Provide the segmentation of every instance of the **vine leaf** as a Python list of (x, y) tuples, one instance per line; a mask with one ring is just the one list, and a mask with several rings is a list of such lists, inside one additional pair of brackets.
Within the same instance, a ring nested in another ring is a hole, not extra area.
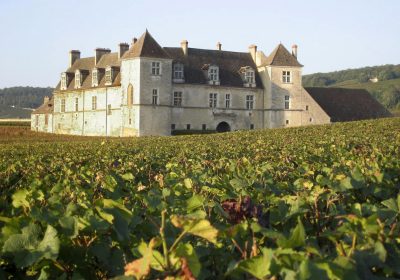
[(218, 230), (213, 227), (208, 220), (202, 219), (194, 219), (181, 216), (173, 215), (171, 217), (171, 221), (174, 226), (182, 229), (186, 232), (203, 238), (215, 244), (217, 243)]

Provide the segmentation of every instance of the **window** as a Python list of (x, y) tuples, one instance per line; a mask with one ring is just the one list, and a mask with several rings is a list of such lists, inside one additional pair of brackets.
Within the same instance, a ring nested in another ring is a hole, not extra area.
[(112, 115), (112, 108), (111, 104), (108, 104), (107, 107), (107, 113), (108, 115)]
[(291, 83), (291, 71), (283, 71), (282, 74), (282, 79), (283, 83)]
[(45, 117), (45, 125), (48, 125), (48, 114), (46, 114)]
[(153, 105), (157, 105), (158, 103), (158, 89), (153, 89), (152, 94), (152, 103)]
[(129, 84), (127, 92), (127, 104), (130, 108), (132, 106), (133, 102), (133, 93), (134, 95), (133, 86), (130, 84)]
[(210, 66), (208, 72), (208, 77), (211, 82), (218, 82), (219, 80), (219, 68), (216, 66)]
[(202, 124), (202, 130), (206, 130), (206, 124)]
[(186, 127), (187, 130), (190, 130), (191, 129), (191, 125), (189, 124), (187, 124)]
[(184, 78), (184, 68), (183, 64), (179, 63), (175, 63), (177, 64), (174, 64), (173, 71), (173, 78), (177, 80), (183, 80)]
[(253, 130), (254, 128), (254, 124), (250, 124), (250, 130)]
[(287, 110), (290, 109), (290, 96), (285, 96), (284, 108)]
[(212, 108), (216, 108), (217, 106), (217, 93), (210, 93), (209, 96), (209, 107)]
[(75, 98), (75, 111), (78, 112), (79, 106), (78, 108), (79, 102), (79, 98)]
[(226, 108), (230, 108), (231, 100), (231, 96), (230, 94), (226, 94), (225, 97), (225, 106)]
[(250, 84), (254, 84), (255, 82), (255, 74), (253, 70), (249, 69), (245, 71), (245, 77), (246, 83)]
[(37, 127), (39, 124), (39, 115), (36, 115), (35, 118), (35, 126)]
[(129, 125), (133, 124), (132, 123), (132, 119), (130, 117), (129, 119)]
[(106, 69), (105, 76), (105, 84), (107, 85), (111, 85), (113, 81), (113, 71), (111, 67), (107, 67)]
[(63, 97), (61, 100), (61, 106), (60, 110), (61, 112), (65, 112), (66, 106), (65, 100)]
[(171, 130), (175, 130), (176, 129), (176, 125), (175, 124), (171, 124)]
[(310, 118), (309, 121), (312, 122), (313, 122), (313, 118)]
[(182, 105), (182, 92), (174, 92), (173, 99), (173, 106), (181, 107)]
[(93, 69), (92, 74), (92, 87), (97, 87), (98, 85), (98, 69)]
[(67, 73), (62, 73), (61, 76), (61, 86), (60, 86), (62, 90), (68, 89), (67, 88), (67, 82), (68, 84), (67, 77)]
[(92, 96), (92, 110), (96, 110), (97, 108), (97, 96)]
[(306, 106), (306, 111), (308, 111), (309, 110), (309, 106), (307, 104)]
[(247, 95), (246, 98), (246, 109), (249, 110), (253, 110), (254, 108), (254, 96), (252, 95)]
[(81, 74), (79, 70), (76, 70), (75, 75), (75, 87), (76, 89), (81, 87)]
[(160, 75), (161, 73), (161, 63), (159, 62), (152, 62), (151, 67), (151, 71), (152, 75)]
[(286, 125), (290, 124), (289, 123), (289, 120), (286, 120)]

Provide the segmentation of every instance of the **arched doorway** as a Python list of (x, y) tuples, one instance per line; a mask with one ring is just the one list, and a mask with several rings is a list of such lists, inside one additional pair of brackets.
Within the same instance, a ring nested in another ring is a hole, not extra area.
[(226, 122), (220, 122), (217, 126), (216, 128), (217, 132), (221, 133), (222, 132), (227, 132), (231, 131), (231, 129), (230, 125)]

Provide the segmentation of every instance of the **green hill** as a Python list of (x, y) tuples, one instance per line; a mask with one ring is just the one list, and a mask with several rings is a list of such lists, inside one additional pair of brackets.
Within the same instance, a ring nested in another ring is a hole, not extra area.
[[(400, 65), (385, 65), (383, 66), (367, 67), (356, 69), (351, 69), (326, 73), (319, 73), (303, 76), (303, 86), (308, 87), (318, 86), (319, 87), (334, 87), (357, 88), (367, 89), (379, 102), (392, 111), (400, 111)], [(374, 82), (371, 80), (376, 79)]]

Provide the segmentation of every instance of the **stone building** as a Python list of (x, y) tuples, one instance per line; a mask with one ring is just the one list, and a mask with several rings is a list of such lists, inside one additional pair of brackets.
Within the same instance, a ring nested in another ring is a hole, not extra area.
[(102, 136), (126, 136), (167, 135), (180, 130), (201, 130), (222, 131), (271, 128), (330, 123), (331, 118), (318, 102), (302, 86), (302, 66), (297, 59), (297, 48), (295, 44), (290, 52), (280, 43), (268, 57), (254, 45), (250, 45), (248, 52), (236, 52), (224, 51), (219, 42), (215, 50), (209, 50), (190, 48), (187, 41), (182, 41), (180, 47), (161, 47), (147, 30), (138, 40), (134, 39), (131, 46), (125, 43), (119, 44), (118, 51), (113, 53), (108, 49), (96, 49), (93, 57), (81, 58), (79, 51), (74, 50), (70, 52), (68, 69), (61, 74), (61, 78), (51, 98), (45, 99), (44, 104), (32, 113), (32, 130), (62, 134)]

